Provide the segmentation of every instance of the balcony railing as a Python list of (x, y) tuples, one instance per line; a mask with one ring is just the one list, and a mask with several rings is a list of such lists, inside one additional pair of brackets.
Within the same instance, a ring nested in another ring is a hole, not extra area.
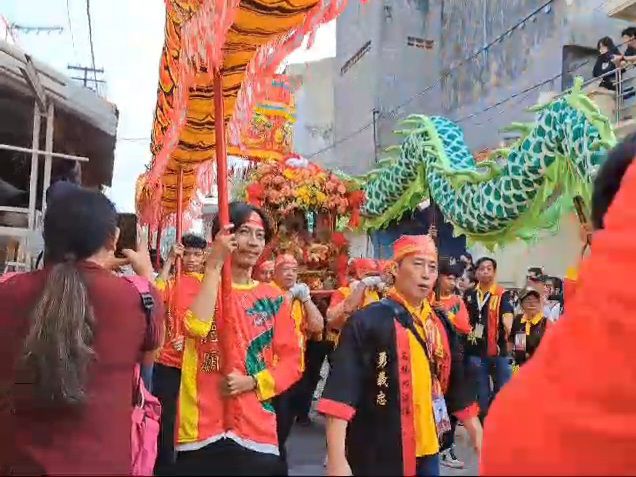
[[(583, 90), (595, 103), (603, 114), (611, 120), (619, 137), (623, 137), (632, 132), (636, 132), (636, 65), (629, 64), (598, 77), (591, 78), (583, 83)], [(547, 92), (543, 94), (543, 102), (553, 100), (568, 93), (570, 89), (559, 93)], [(599, 85), (604, 77), (612, 77), (616, 90), (610, 90)]]

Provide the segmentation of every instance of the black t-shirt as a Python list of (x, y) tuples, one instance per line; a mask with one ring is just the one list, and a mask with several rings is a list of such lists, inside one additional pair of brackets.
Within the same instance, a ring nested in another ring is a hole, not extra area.
[(525, 351), (515, 349), (515, 338), (517, 334), (525, 334), (526, 330), (526, 323), (522, 323), (523, 315), (521, 314), (516, 316), (513, 323), (509, 340), (513, 345), (513, 356), (516, 363), (520, 365), (526, 362), (534, 353), (538, 347), (542, 339), (546, 329), (548, 321), (545, 317), (535, 325), (531, 325), (529, 334), (525, 338)]
[(629, 46), (625, 49), (624, 56), (628, 57), (635, 56), (636, 56), (636, 48), (632, 47), (633, 46)]
[[(467, 340), (466, 347), (466, 355), (487, 357), (488, 317), (490, 305), (492, 298), (488, 292), (484, 297), (484, 301), (480, 304), (477, 288), (467, 293), (464, 300), (468, 311), (471, 326), (475, 331), (475, 326), (480, 323), (483, 327), (482, 338), (476, 338), (473, 331)], [(514, 314), (514, 308), (511, 291), (505, 291), (501, 296), (499, 306), (497, 344), (499, 347), (499, 356), (508, 356), (506, 337), (502, 318), (504, 314)]]

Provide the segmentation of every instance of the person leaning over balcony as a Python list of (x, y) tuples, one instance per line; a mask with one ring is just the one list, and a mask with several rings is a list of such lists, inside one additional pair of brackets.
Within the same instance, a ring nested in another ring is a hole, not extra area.
[(603, 37), (598, 41), (597, 46), (599, 53), (593, 69), (593, 77), (601, 77), (600, 87), (613, 91), (616, 91), (616, 75), (615, 71), (620, 63), (622, 56), (612, 39), (608, 37)]

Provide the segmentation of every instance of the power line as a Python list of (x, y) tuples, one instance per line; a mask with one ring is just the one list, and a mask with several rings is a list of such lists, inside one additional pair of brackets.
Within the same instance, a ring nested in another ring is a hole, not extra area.
[(94, 74), (94, 80), (97, 88), (98, 81), (97, 77), (95, 56), (94, 47), (92, 27), (91, 11), (90, 6), (90, 0), (86, 0), (86, 10), (88, 22), (89, 37), (91, 56), (92, 63), (92, 67)]
[(481, 110), (474, 112), (470, 114), (454, 120), (457, 124), (480, 115), (488, 111), (498, 107), (518, 97), (531, 92), (538, 88), (543, 86), (554, 81), (563, 75), (563, 73), (560, 73), (553, 76), (533, 85), (515, 93), (510, 96), (503, 99)]
[(386, 115), (391, 116), (403, 107), (409, 104), (418, 97), (434, 88), (445, 79), (451, 76), (454, 71), (468, 62), (473, 60), (489, 49), (489, 48), (501, 41), (518, 27), (524, 24), (533, 17), (550, 6), (550, 5), (557, 0), (548, 0), (531, 12), (487, 44), (482, 47), (463, 59), (456, 64), (452, 65), (449, 69), (440, 75), (435, 81), (419, 92), (412, 96), (402, 103), (390, 110)]
[(74, 52), (76, 55), (76, 48), (73, 30), (72, 25), (70, 10), (70, 0), (66, 0), (67, 18), (70, 33)]
[[(453, 72), (461, 66), (476, 58), (482, 53), (486, 51), (492, 46), (503, 39), (521, 25), (525, 23), (540, 12), (545, 10), (557, 0), (547, 0), (539, 7), (532, 11), (523, 18), (478, 50), (453, 65), (433, 82), (423, 89), (386, 113), (380, 113), (380, 116), (390, 117), (395, 114), (398, 110), (410, 103), (415, 99), (430, 91), (439, 84), (446, 78), (451, 76)], [(306, 157), (310, 159), (329, 150), (342, 143), (348, 141), (373, 125), (375, 121), (371, 121), (350, 134), (319, 150)]]

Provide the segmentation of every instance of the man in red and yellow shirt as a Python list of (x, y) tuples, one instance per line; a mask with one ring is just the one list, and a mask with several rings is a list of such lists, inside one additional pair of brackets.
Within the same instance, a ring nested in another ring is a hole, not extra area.
[[(179, 425), (177, 441), (178, 459), (177, 466), (179, 475), (278, 475), (282, 472), (274, 408), (271, 399), (285, 391), (301, 377), (301, 351), (288, 297), (276, 286), (252, 280), (253, 269), (272, 233), (265, 214), (253, 206), (239, 202), (230, 204), (230, 225), (221, 229), (217, 218), (211, 227), (216, 238), (210, 249), (200, 292), (191, 305), (184, 319), (185, 342), (179, 404)], [(231, 259), (232, 289), (227, 301), (230, 309), (220, 308), (221, 271), (227, 259)]]
[(352, 259), (350, 266), (350, 273), (353, 279), (349, 285), (338, 289), (332, 295), (330, 304), (326, 314), (328, 330), (327, 339), (337, 345), (340, 330), (344, 325), (349, 316), (359, 309), (372, 303), (379, 301), (380, 297), (378, 290), (382, 282), (376, 260), (364, 258)]
[[(182, 244), (175, 244), (156, 281), (156, 286), (161, 292), (166, 307), (164, 344), (156, 356), (153, 372), (153, 392), (162, 404), (161, 424), (158, 445), (158, 455), (155, 466), (155, 474), (160, 475), (172, 475), (175, 458), (175, 424), (181, 376), (181, 370), (184, 342), (183, 322), (185, 313), (200, 290), (207, 243), (205, 239), (193, 234), (187, 234), (182, 237)], [(171, 272), (178, 258), (182, 261), (183, 272), (178, 281), (174, 277), (170, 278)]]
[(286, 293), (291, 302), (291, 311), (302, 352), (300, 365), (303, 372), (303, 378), (274, 400), (276, 410), (277, 424), (280, 450), (282, 458), (286, 463), (286, 450), (285, 445), (295, 420), (303, 412), (307, 391), (308, 383), (305, 355), (307, 342), (312, 336), (322, 333), (324, 324), (322, 315), (311, 299), (309, 287), (305, 284), (298, 282), (298, 262), (292, 255), (284, 254), (276, 258), (274, 272), (274, 282), (282, 291)]

